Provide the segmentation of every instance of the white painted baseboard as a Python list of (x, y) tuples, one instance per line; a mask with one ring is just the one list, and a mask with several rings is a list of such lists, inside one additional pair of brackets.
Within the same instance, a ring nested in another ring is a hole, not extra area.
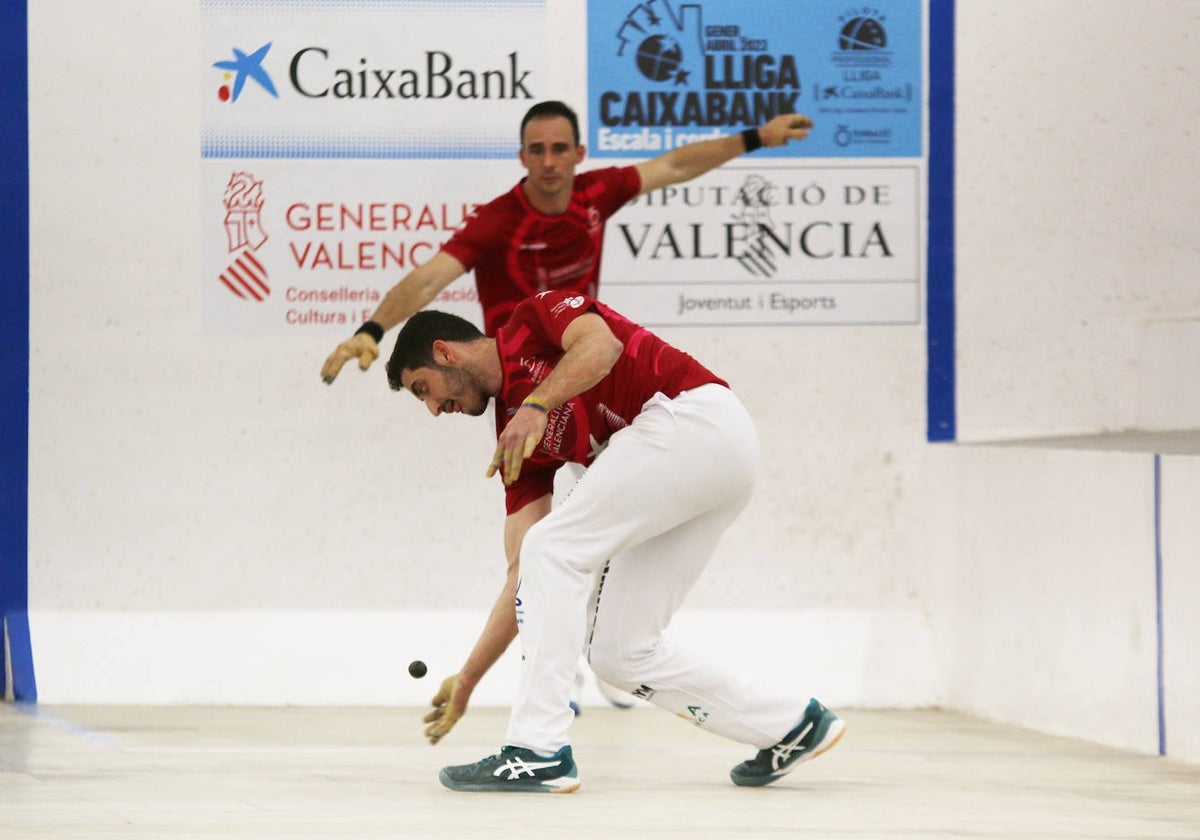
[[(426, 705), (442, 677), (457, 670), (486, 619), (483, 612), (317, 612), (295, 611), (211, 612), (62, 612), (33, 610), (30, 617), (39, 700), (47, 704), (406, 705)], [(931, 631), (918, 611), (815, 610), (762, 612), (682, 611), (670, 631), (718, 656), (728, 657), (773, 680), (789, 683), (836, 706), (917, 707), (938, 704), (938, 682)], [(474, 693), (473, 704), (508, 705), (519, 676), (518, 645), (514, 644)], [(419, 681), (408, 676), (407, 664), (415, 658), (427, 662), (430, 674)], [(582, 698), (585, 704), (604, 704), (590, 676)]]

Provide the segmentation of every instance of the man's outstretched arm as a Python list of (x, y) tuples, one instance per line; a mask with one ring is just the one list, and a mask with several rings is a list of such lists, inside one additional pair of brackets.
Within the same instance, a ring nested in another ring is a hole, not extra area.
[(685, 145), (636, 166), (641, 178), (641, 194), (693, 179), (757, 147), (776, 147), (784, 145), (791, 140), (801, 140), (807, 137), (813, 124), (810, 118), (800, 114), (784, 114), (774, 118), (764, 125), (741, 133)]
[(465, 272), (464, 267), (457, 259), (440, 250), (427, 262), (411, 271), (389, 290), (367, 323), (352, 336), (339, 344), (326, 360), (321, 371), (322, 380), (328, 384), (332, 383), (346, 362), (357, 358), (360, 369), (366, 371), (379, 354), (378, 342), (387, 331), (427, 306), (447, 286)]
[(450, 731), (466, 711), (470, 697), (481, 678), (497, 661), (518, 634), (515, 606), (519, 577), (519, 556), (524, 537), (530, 527), (550, 512), (551, 496), (547, 495), (528, 504), (505, 519), (504, 540), (508, 564), (505, 584), (496, 600), (478, 640), (458, 673), (444, 680), (432, 702), (434, 709), (425, 716), (424, 721), (428, 724), (425, 733), (431, 744), (436, 744)]

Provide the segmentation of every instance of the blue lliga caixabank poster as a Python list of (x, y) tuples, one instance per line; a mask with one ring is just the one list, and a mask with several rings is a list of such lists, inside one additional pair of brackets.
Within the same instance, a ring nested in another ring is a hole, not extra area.
[(685, 144), (759, 125), (778, 114), (796, 112), (810, 116), (816, 125), (807, 142), (759, 152), (764, 157), (857, 158), (921, 157), (923, 153), (923, 2), (916, 0), (859, 4), (836, 0), (782, 0), (681, 2), (677, 0), (592, 0), (588, 4), (588, 62), (589, 152), (596, 157), (648, 157)]

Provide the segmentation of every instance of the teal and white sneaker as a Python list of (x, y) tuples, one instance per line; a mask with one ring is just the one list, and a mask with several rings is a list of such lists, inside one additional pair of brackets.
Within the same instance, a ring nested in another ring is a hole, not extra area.
[(810, 702), (801, 721), (776, 745), (759, 751), (755, 757), (734, 767), (730, 773), (732, 781), (738, 786), (760, 786), (769, 784), (790, 772), (797, 764), (815, 758), (833, 747), (841, 737), (845, 728), (845, 723), (814, 698)]
[(444, 767), (439, 775), (440, 782), (448, 788), (461, 791), (495, 791), (569, 793), (579, 788), (580, 781), (570, 745), (566, 745), (550, 756), (542, 756), (528, 749), (505, 745), (498, 753), (473, 764)]

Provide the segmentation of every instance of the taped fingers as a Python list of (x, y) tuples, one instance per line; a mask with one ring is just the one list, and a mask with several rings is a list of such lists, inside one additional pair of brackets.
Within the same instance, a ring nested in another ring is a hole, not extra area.
[(444, 679), (431, 702), (435, 708), (424, 716), (423, 722), (430, 724), (425, 730), (425, 734), (431, 744), (435, 744), (450, 732), (465, 711), (458, 702), (459, 687), (457, 674)]
[(497, 448), (486, 472), (486, 476), (490, 478), (499, 471), (505, 484), (511, 484), (518, 479), (524, 459), (531, 455), (540, 439), (540, 435), (530, 435), (525, 440), (524, 444), (518, 448), (509, 448), (502, 442)]
[(356, 345), (360, 369), (366, 371), (379, 355), (379, 350), (378, 345), (373, 337), (365, 333), (359, 333), (354, 336), (352, 340)]
[(366, 371), (379, 355), (378, 345), (372, 337), (364, 333), (359, 333), (340, 343), (323, 365), (321, 373), (323, 381), (327, 384), (332, 383), (340, 372), (346, 362), (353, 358), (357, 358), (361, 370)]
[(346, 361), (350, 358), (349, 354), (343, 352), (341, 344), (328, 358), (323, 365), (321, 372), (323, 381), (327, 384), (332, 383), (335, 379)]

